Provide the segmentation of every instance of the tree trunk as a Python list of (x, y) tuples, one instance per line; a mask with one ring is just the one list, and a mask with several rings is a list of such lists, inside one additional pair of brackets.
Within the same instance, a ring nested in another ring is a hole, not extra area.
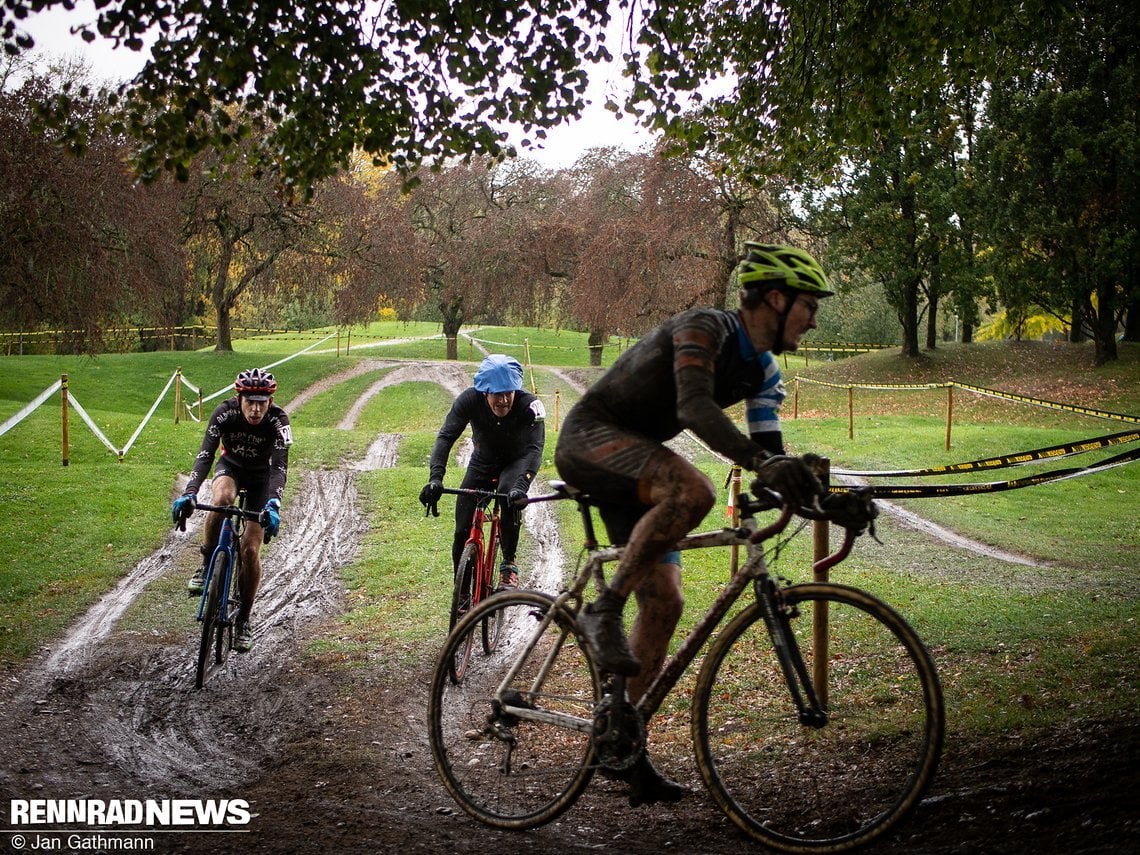
[(600, 367), (602, 363), (602, 359), (603, 349), (607, 334), (604, 330), (592, 329), (589, 333), (588, 338), (589, 364), (594, 367)]
[(1116, 338), (1115, 283), (1102, 281), (1097, 290), (1097, 302), (1093, 333), (1095, 349), (1094, 364), (1098, 366), (1119, 359)]
[(936, 349), (937, 341), (937, 320), (938, 298), (935, 296), (929, 300), (929, 308), (927, 321), (926, 340), (926, 349), (932, 351)]
[(1085, 340), (1084, 329), (1084, 303), (1081, 298), (1074, 298), (1071, 309), (1071, 317), (1072, 319), (1069, 338), (1070, 343), (1079, 343)]
[(1124, 324), (1123, 340), (1127, 342), (1140, 342), (1140, 295), (1130, 301), (1126, 310)]
[[(900, 215), (907, 228), (907, 242), (906, 253), (908, 264), (907, 281), (903, 283), (903, 292), (900, 304), (901, 315), (900, 319), (903, 331), (902, 356), (916, 358), (920, 356), (918, 344), (918, 298), (921, 288), (921, 277), (918, 271), (917, 233), (914, 194), (912, 190), (903, 194), (900, 203)], [(897, 178), (895, 186), (901, 186), (904, 182)]]
[(216, 320), (217, 330), (215, 351), (222, 352), (233, 352), (231, 319), (229, 306), (224, 303), (215, 305), (216, 311)]
[(230, 314), (231, 302), (227, 295), (227, 290), (234, 247), (232, 242), (223, 240), (217, 269), (211, 295), (215, 313), (217, 327), (215, 351), (224, 352), (233, 352), (231, 321)]
[(449, 303), (441, 301), (439, 305), (441, 313), (444, 334), (446, 341), (446, 359), (451, 360), (458, 360), (457, 338), (464, 319), (462, 297), (457, 297)]
[(906, 357), (915, 358), (919, 357), (918, 336), (918, 304), (919, 282), (916, 275), (911, 281), (905, 284), (900, 315), (900, 321), (902, 326), (903, 338), (901, 354)]

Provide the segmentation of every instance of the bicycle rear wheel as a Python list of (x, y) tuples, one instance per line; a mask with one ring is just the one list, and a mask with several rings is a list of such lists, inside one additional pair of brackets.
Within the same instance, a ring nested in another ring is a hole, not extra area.
[(227, 554), (223, 551), (214, 556), (209, 572), (209, 582), (205, 594), (205, 603), (201, 620), (201, 636), (196, 666), (195, 687), (200, 690), (206, 681), (226, 661), (232, 640), (232, 625), (225, 621), (227, 610), (223, 602), (228, 560)]
[[(478, 551), (476, 543), (467, 543), (464, 548), (455, 572), (452, 602), (448, 629), (452, 632), (464, 616), (471, 611), (476, 572), (478, 571)], [(454, 648), (452, 657), (448, 661), (449, 676), (452, 682), (458, 683), (464, 677), (470, 658), (474, 640), (474, 633), (469, 629)]]
[(827, 723), (819, 728), (800, 723), (758, 602), (741, 613), (714, 642), (698, 676), (694, 699), (692, 727), (699, 769), (717, 804), (741, 829), (771, 848), (790, 853), (834, 852), (865, 844), (896, 824), (916, 806), (936, 771), (944, 733), (943, 698), (934, 663), (913, 629), (888, 605), (857, 589), (831, 584), (803, 584), (785, 589), (782, 596), (788, 610), (787, 626), (810, 674), (818, 658), (813, 639), (813, 617), (825, 614), (829, 633), (827, 652)]
[[(593, 773), (591, 739), (592, 712), (602, 691), (599, 675), (575, 635), (573, 617), (568, 613), (557, 614), (541, 633), (536, 632), (554, 600), (542, 593), (517, 591), (497, 594), (468, 614), (449, 637), (434, 671), (429, 698), (429, 738), (436, 768), (447, 790), (467, 813), (490, 826), (508, 829), (529, 829), (549, 822), (571, 806), (587, 785)], [(463, 684), (456, 685), (448, 678), (448, 665), (472, 628), (488, 618), (502, 619), (501, 643), (493, 653), (471, 660)], [(573, 717), (578, 730), (551, 720), (522, 719), (504, 711), (504, 704)], [(518, 671), (498, 701), (498, 687), (517, 664)]]

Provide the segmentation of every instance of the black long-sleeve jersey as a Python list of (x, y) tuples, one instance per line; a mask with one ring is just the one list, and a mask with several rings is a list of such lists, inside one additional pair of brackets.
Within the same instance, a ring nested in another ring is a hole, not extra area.
[(474, 448), (471, 465), (486, 469), (498, 469), (502, 473), (499, 480), (500, 487), (504, 492), (516, 488), (526, 490), (534, 475), (541, 467), (545, 438), (545, 411), (540, 399), (526, 391), (517, 391), (510, 411), (502, 420), (495, 416), (482, 394), (471, 386), (457, 396), (437, 436), (430, 459), (430, 479), (442, 480), (451, 448), (470, 423)]
[(287, 478), (289, 446), (293, 443), (289, 418), (283, 409), (271, 404), (261, 422), (252, 426), (242, 415), (238, 398), (224, 400), (213, 412), (209, 420), (200, 449), (197, 453), (186, 491), (196, 493), (212, 467), (220, 444), (222, 448), (222, 461), (253, 477), (265, 476), (268, 480), (268, 498), (281, 499)]

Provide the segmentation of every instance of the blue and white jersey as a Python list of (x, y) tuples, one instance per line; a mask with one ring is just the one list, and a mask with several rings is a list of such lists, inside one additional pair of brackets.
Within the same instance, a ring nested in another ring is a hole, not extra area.
[(746, 419), (749, 434), (781, 432), (778, 411), (786, 398), (786, 393), (777, 359), (771, 352), (765, 351), (758, 356), (764, 372), (764, 381), (760, 392), (746, 400)]

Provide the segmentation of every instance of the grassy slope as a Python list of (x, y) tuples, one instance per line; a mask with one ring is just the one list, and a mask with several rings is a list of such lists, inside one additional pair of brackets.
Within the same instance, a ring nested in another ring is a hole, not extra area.
[[(1140, 691), (1131, 675), (1139, 647), (1135, 572), (1140, 552), (1133, 514), (1140, 470), (1135, 464), (1114, 471), (1034, 488), (960, 499), (913, 500), (910, 509), (998, 546), (1056, 562), (1048, 568), (1025, 568), (955, 551), (884, 521), (881, 547), (865, 538), (836, 578), (870, 589), (897, 605), (931, 642), (939, 658), (957, 728), (1045, 727), (1056, 720), (1136, 707)], [(72, 465), (60, 467), (58, 405), (47, 405), (1, 440), (0, 444), (0, 662), (15, 663), (57, 634), (153, 546), (168, 528), (168, 503), (176, 472), (187, 470), (202, 428), (194, 422), (173, 423), (168, 397), (121, 464), (72, 416)], [(448, 522), (425, 520), (414, 498), (425, 476), (424, 463), (449, 397), (433, 384), (385, 389), (365, 407), (354, 431), (334, 427), (375, 374), (336, 386), (292, 413), (297, 433), (293, 467), (331, 466), (360, 455), (377, 432), (401, 433), (400, 463), (391, 470), (361, 474), (359, 488), (371, 526), (358, 561), (344, 571), (349, 608), (312, 646), (320, 662), (351, 667), (358, 662), (427, 655), (446, 626)], [(927, 466), (1013, 452), (1121, 430), (1128, 425), (955, 393), (952, 448), (944, 449), (946, 390), (897, 393), (856, 390), (854, 439), (848, 439), (847, 392), (801, 382), (796, 419), (789, 399), (784, 430), (793, 450), (820, 450), (843, 468)], [(1123, 413), (1140, 413), (1140, 349), (1124, 346), (1121, 362), (1092, 371), (1087, 347), (1004, 344), (946, 347), (914, 363), (889, 350), (835, 363), (789, 359), (785, 371), (792, 391), (797, 375), (835, 383), (965, 383)], [(8, 417), (65, 370), (77, 397), (116, 444), (124, 443), (177, 365), (208, 392), (225, 385), (239, 366), (274, 362), (304, 345), (285, 341), (241, 344), (242, 354), (152, 354), (90, 359), (8, 358), (0, 375), (0, 420)], [(286, 407), (292, 392), (361, 358), (442, 356), (442, 342), (364, 348), (354, 339), (352, 355), (310, 354), (276, 367)], [(483, 329), (484, 339), (508, 345), (527, 338), (534, 359), (569, 366), (582, 378), (590, 378), (580, 335)], [(686, 556), (687, 621), (713, 597), (726, 571), (721, 556)], [(561, 377), (536, 368), (535, 381), (550, 413), (546, 476), (556, 439), (555, 406), (563, 415), (576, 396)], [(801, 536), (785, 550), (782, 571), (800, 579), (809, 548)], [(709, 457), (701, 464), (719, 484), (727, 468)], [(1010, 478), (1005, 470), (972, 480)], [(572, 518), (565, 543), (574, 547)], [(723, 506), (708, 521), (723, 520)]]

